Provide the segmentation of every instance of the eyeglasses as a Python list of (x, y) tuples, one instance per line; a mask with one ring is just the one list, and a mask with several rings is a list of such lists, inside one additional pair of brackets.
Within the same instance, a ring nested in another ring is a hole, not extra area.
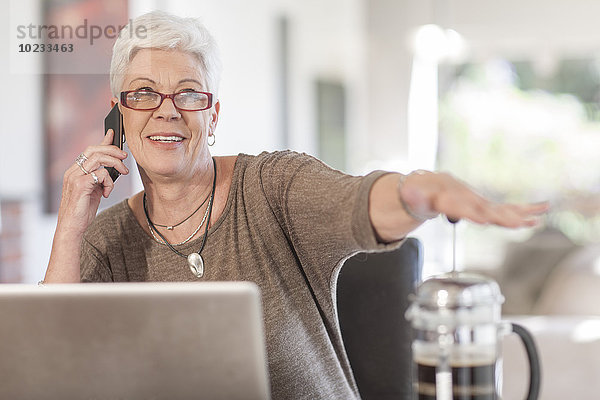
[(169, 98), (173, 101), (174, 105), (178, 110), (185, 111), (200, 111), (208, 109), (212, 107), (212, 94), (207, 92), (191, 91), (185, 91), (172, 94), (165, 94), (149, 90), (121, 91), (121, 103), (124, 107), (135, 110), (142, 110), (146, 111), (158, 109), (162, 104), (165, 98)]

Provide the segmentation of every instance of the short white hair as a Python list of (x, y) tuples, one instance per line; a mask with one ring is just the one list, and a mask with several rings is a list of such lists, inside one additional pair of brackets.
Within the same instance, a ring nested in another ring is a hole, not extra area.
[(142, 15), (130, 21), (126, 27), (122, 29), (114, 45), (110, 68), (110, 85), (113, 96), (118, 98), (123, 86), (125, 73), (129, 63), (141, 49), (177, 50), (194, 55), (199, 61), (203, 70), (201, 74), (205, 77), (206, 90), (217, 96), (221, 70), (221, 63), (216, 42), (204, 25), (196, 18), (185, 18), (161, 11), (153, 11)]

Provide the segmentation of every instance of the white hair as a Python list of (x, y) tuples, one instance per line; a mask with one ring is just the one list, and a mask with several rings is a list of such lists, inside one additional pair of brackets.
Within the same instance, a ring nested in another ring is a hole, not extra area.
[(128, 25), (120, 31), (119, 36), (114, 45), (110, 68), (110, 85), (113, 96), (118, 98), (123, 85), (124, 76), (129, 63), (141, 49), (177, 50), (194, 55), (200, 62), (207, 87), (206, 90), (217, 96), (221, 70), (221, 63), (216, 42), (204, 25), (196, 18), (184, 18), (161, 11), (153, 11), (142, 15), (130, 21)]

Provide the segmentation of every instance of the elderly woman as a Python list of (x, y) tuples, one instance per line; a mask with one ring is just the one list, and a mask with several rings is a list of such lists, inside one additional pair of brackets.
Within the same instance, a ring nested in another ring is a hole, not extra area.
[[(421, 172), (404, 175), (379, 171), (358, 177), (346, 175), (309, 156), (288, 151), (211, 158), (209, 146), (214, 142), (220, 107), (218, 98), (219, 62), (214, 40), (198, 20), (153, 12), (134, 19), (114, 44), (110, 79), (113, 99), (122, 113), (127, 144), (139, 168), (144, 190), (96, 216), (101, 196), (108, 197), (115, 186), (106, 168), (111, 166), (125, 176), (129, 172), (123, 162), (128, 154), (112, 145), (113, 131), (109, 131), (100, 144), (88, 147), (64, 175), (63, 195), (45, 282), (188, 281), (240, 280), (256, 282), (261, 290), (273, 398), (310, 399), (351, 399), (359, 397), (343, 348), (335, 317), (332, 289), (340, 264), (355, 252), (383, 250), (400, 245), (400, 240), (429, 217), (442, 213), (454, 218), (513, 227), (533, 225), (535, 214), (543, 212), (547, 206), (495, 204), (483, 198), (447, 174)], [(126, 31), (138, 26), (146, 26), (148, 37), (139, 37)]]

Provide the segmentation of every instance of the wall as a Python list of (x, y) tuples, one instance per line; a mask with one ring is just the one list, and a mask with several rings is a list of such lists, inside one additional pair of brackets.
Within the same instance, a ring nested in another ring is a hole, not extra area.
[(450, 0), (439, 3), (443, 6), (443, 12), (439, 19), (441, 23), (460, 32), (470, 42), (471, 54), (477, 58), (492, 57), (501, 54), (513, 57), (529, 58), (533, 56), (561, 55), (575, 57), (579, 57), (598, 53), (600, 49), (600, 31), (598, 27), (598, 15), (600, 15), (600, 2), (592, 0), (507, 0), (502, 2), (470, 0)]
[[(222, 154), (243, 151), (253, 153), (281, 148), (283, 144), (280, 135), (281, 118), (279, 104), (280, 78), (278, 68), (277, 24), (280, 16), (289, 20), (289, 130), (288, 147), (296, 150), (316, 154), (316, 130), (314, 100), (314, 83), (319, 77), (343, 82), (351, 93), (348, 105), (351, 111), (361, 109), (365, 98), (354, 94), (362, 92), (364, 85), (364, 29), (362, 0), (303, 1), (259, 0), (250, 2), (241, 0), (187, 2), (178, 0), (168, 2), (166, 9), (175, 13), (200, 16), (216, 37), (220, 46), (224, 67), (220, 95), (222, 106), (215, 151)], [(349, 134), (353, 138), (360, 137), (366, 123), (358, 117), (362, 113), (350, 112), (353, 117)], [(355, 162), (350, 168), (359, 169)]]
[[(6, 95), (0, 96), (0, 106), (3, 111), (3, 117), (0, 123), (0, 196), (2, 203), (9, 202), (14, 207), (19, 209), (19, 214), (10, 220), (11, 226), (7, 227), (8, 221), (4, 218), (3, 235), (7, 229), (21, 233), (19, 239), (12, 238), (18, 249), (11, 248), (11, 252), (22, 255), (18, 261), (23, 268), (20, 274), (23, 281), (32, 282), (39, 280), (41, 271), (47, 262), (56, 216), (47, 216), (41, 213), (43, 153), (43, 141), (41, 132), (42, 118), (41, 110), (42, 106), (41, 69), (35, 60), (24, 55), (22, 61), (25, 68), (19, 70), (12, 62), (17, 50), (9, 27), (21, 23), (27, 24), (38, 20), (41, 12), (41, 2), (33, 0), (25, 0), (17, 2), (11, 0), (0, 16), (0, 21), (6, 30), (0, 37), (0, 68), (1, 86)], [(13, 280), (5, 277), (8, 282)], [(11, 276), (16, 273), (12, 271)]]
[[(350, 138), (364, 139), (365, 120), (358, 111), (366, 104), (365, 96), (356, 95), (364, 91), (364, 32), (362, 0), (305, 1), (301, 4), (293, 1), (259, 0), (249, 2), (244, 0), (200, 1), (151, 1), (131, 0), (129, 4), (131, 17), (155, 8), (163, 9), (180, 15), (201, 17), (218, 41), (224, 66), (220, 92), (221, 112), (213, 153), (217, 155), (243, 152), (252, 154), (287, 147), (316, 154), (316, 135), (314, 82), (319, 78), (331, 79), (344, 83), (348, 89), (349, 131)], [(0, 57), (2, 86), (9, 93), (28, 93), (11, 98), (2, 95), (0, 103), (10, 117), (2, 121), (0, 155), (0, 199), (17, 199), (21, 209), (23, 282), (35, 283), (43, 276), (47, 263), (57, 216), (44, 214), (42, 208), (43, 185), (40, 177), (43, 166), (41, 99), (42, 75), (35, 73), (19, 74), (11, 70), (6, 57)], [(289, 20), (289, 136), (286, 147), (280, 133), (281, 120), (279, 103), (280, 81), (278, 74), (278, 20), (283, 15)], [(31, 16), (31, 22), (39, 22), (41, 2), (33, 0), (19, 1), (9, 2), (18, 12), (11, 17), (3, 12), (3, 23), (16, 25), (16, 15)], [(11, 33), (0, 36), (1, 54), (11, 54)], [(362, 169), (355, 159), (351, 158), (349, 170)], [(41, 65), (32, 63), (30, 70), (41, 70)], [(349, 140), (348, 151), (353, 152), (356, 146)], [(140, 188), (138, 179), (135, 187)]]
[[(285, 145), (281, 137), (280, 90), (277, 25), (280, 15), (289, 19), (289, 148), (316, 154), (316, 128), (314, 102), (314, 81), (320, 77), (341, 82), (347, 87), (348, 128), (347, 155), (349, 172), (363, 172), (375, 168), (407, 170), (407, 109), (412, 59), (411, 36), (417, 26), (433, 22), (456, 29), (469, 41), (471, 56), (481, 58), (502, 54), (522, 55), (541, 54), (541, 61), (555, 54), (598, 54), (600, 39), (596, 18), (600, 13), (600, 3), (589, 0), (536, 0), (495, 2), (490, 0), (306, 0), (301, 2), (290, 0), (149, 1), (129, 0), (132, 17), (156, 6), (182, 15), (201, 16), (219, 42), (225, 67), (221, 89), (222, 111), (214, 153), (218, 155), (241, 152), (254, 153), (281, 148)], [(10, 71), (9, 60), (15, 50), (11, 43), (11, 30), (0, 35), (0, 79), (5, 95), (0, 97), (4, 117), (0, 123), (0, 199), (20, 202), (23, 239), (23, 280), (34, 283), (42, 276), (49, 256), (56, 216), (41, 213), (42, 182), (41, 173), (43, 154), (41, 128), (41, 75)], [(39, 14), (41, 2), (37, 0), (10, 0), (9, 5), (34, 18)], [(0, 15), (0, 21), (10, 27), (10, 9)]]

